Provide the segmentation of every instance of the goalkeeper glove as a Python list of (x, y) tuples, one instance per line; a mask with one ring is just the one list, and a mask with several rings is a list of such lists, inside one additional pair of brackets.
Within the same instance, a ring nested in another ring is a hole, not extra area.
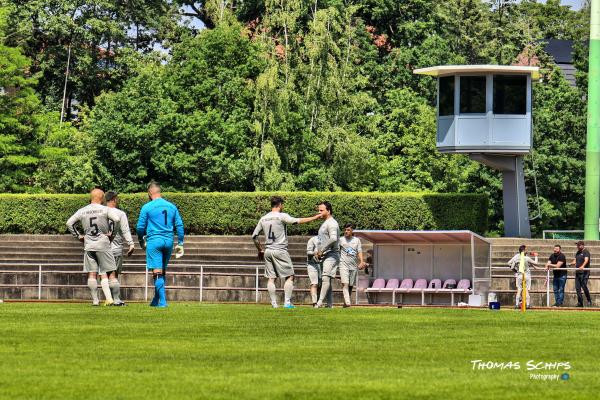
[(140, 246), (142, 249), (143, 250), (147, 249), (146, 248), (145, 236), (138, 238)]
[(133, 245), (135, 244), (131, 244), (127, 253), (127, 255), (128, 257), (132, 255), (134, 251), (135, 246)]
[(175, 255), (176, 259), (181, 258), (184, 254), (184, 249), (183, 244), (178, 244), (175, 248), (176, 255), (175, 253)]
[(260, 261), (264, 261), (264, 252), (263, 250), (259, 250), (258, 253), (258, 260)]

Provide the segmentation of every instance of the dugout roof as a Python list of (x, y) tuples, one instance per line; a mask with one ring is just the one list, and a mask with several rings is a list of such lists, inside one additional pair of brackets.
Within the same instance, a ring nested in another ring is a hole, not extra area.
[(476, 238), (485, 242), (490, 243), (487, 239), (469, 230), (425, 231), (410, 231), (388, 230), (357, 230), (353, 232), (358, 237), (363, 238), (374, 244), (389, 243), (409, 243), (414, 244), (418, 243), (427, 244), (471, 244), (471, 238)]
[(496, 74), (531, 74), (532, 79), (536, 80), (540, 78), (539, 67), (529, 66), (515, 66), (493, 65), (446, 65), (442, 66), (438, 66), (416, 69), (413, 71), (415, 74), (426, 75), (437, 77), (452, 75), (473, 73)]

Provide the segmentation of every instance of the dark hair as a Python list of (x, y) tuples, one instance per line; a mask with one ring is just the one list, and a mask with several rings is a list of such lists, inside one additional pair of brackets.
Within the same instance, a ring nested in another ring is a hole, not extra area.
[(317, 204), (320, 205), (324, 205), (327, 210), (328, 211), (332, 214), (333, 214), (333, 210), (332, 205), (329, 201), (323, 201)]
[(118, 194), (117, 192), (113, 191), (109, 191), (105, 193), (105, 198), (106, 202), (112, 201), (113, 199), (117, 198)]
[(271, 207), (273, 208), (281, 205), (284, 203), (284, 199), (282, 197), (278, 196), (274, 196), (270, 198), (271, 203)]
[(158, 188), (160, 190), (161, 188), (159, 183), (153, 180), (147, 185), (147, 190), (149, 190), (154, 187)]
[(557, 244), (556, 243), (554, 247), (559, 247), (557, 248), (562, 249), (561, 245)]
[(519, 248), (519, 253), (521, 253), (526, 249), (526, 245), (522, 244), (524, 245), (520, 245)]
[(350, 228), (354, 229), (355, 227), (353, 223), (347, 223), (344, 225), (344, 229)]

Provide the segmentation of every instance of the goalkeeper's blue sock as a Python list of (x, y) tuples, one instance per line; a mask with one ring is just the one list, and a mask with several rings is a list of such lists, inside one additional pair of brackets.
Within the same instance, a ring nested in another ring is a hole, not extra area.
[(157, 282), (158, 276), (157, 274), (154, 274), (153, 279), (154, 277), (154, 295), (152, 300), (150, 304), (150, 306), (154, 307), (158, 306), (159, 300), (159, 294)]
[(166, 294), (164, 278), (161, 274), (160, 276), (158, 276), (155, 283), (155, 287), (157, 291), (159, 299), (158, 302), (158, 307), (166, 307), (167, 305), (166, 298)]

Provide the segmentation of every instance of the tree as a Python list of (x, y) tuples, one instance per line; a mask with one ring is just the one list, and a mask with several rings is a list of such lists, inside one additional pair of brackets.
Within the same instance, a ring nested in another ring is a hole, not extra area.
[(125, 191), (141, 190), (151, 178), (160, 181), (165, 187), (180, 190), (252, 190), (254, 152), (252, 148), (252, 135), (249, 122), (253, 101), (254, 81), (260, 72), (263, 64), (258, 53), (259, 47), (242, 34), (242, 26), (233, 20), (186, 40), (175, 47), (169, 64), (150, 63), (141, 69), (138, 75), (126, 82), (121, 91), (100, 96), (97, 105), (91, 112), (86, 128), (96, 142), (98, 158), (104, 161), (97, 171), (105, 185)]
[[(34, 113), (39, 109), (39, 101), (33, 88), (37, 81), (29, 73), (30, 60), (22, 54), (18, 48), (6, 46), (3, 42), (0, 42), (0, 168), (3, 172), (0, 176), (0, 191), (7, 192), (25, 191), (30, 183), (30, 178), (37, 162), (37, 147), (35, 139), (35, 122)], [(11, 9), (0, 2), (0, 36), (6, 37), (7, 20)]]
[(443, 192), (465, 191), (467, 187), (466, 182), (468, 175), (478, 167), (466, 157), (453, 155), (440, 155), (435, 146), (435, 133), (436, 129), (435, 114), (435, 109), (427, 104), (425, 100), (419, 97), (410, 89), (399, 89), (388, 92), (388, 98), (386, 112), (381, 120), (382, 128), (382, 133), (377, 139), (377, 146), (381, 168), (380, 189), (387, 191), (414, 191), (427, 190)]
[(169, 1), (163, 0), (127, 2), (107, 0), (80, 1), (76, 0), (11, 0), (12, 7), (9, 17), (13, 22), (7, 32), (9, 43), (22, 47), (24, 55), (32, 60), (30, 71), (40, 77), (35, 86), (43, 103), (52, 111), (61, 111), (67, 65), (70, 69), (66, 91), (67, 120), (71, 117), (70, 111), (77, 103), (92, 107), (96, 97), (104, 91), (117, 89), (130, 71), (130, 66), (120, 58), (122, 50), (127, 48), (142, 52), (151, 50), (155, 44), (160, 43), (162, 19), (171, 17)]

